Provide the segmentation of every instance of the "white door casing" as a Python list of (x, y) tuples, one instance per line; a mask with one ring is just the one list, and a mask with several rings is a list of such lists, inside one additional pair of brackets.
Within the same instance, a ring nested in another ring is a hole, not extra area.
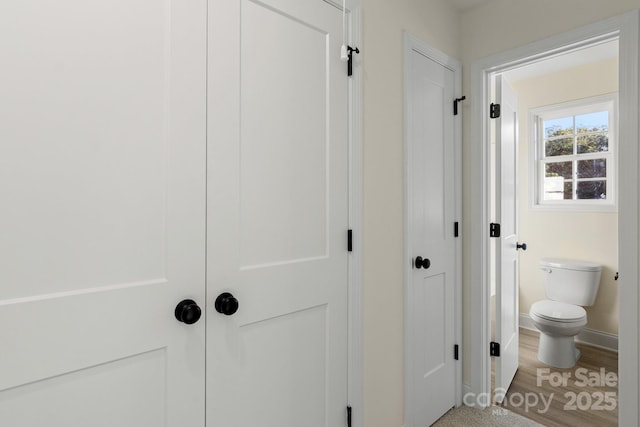
[(38, 0), (8, 0), (0, 5), (0, 55), (3, 64), (0, 86), (0, 278), (0, 421), (13, 427), (58, 426), (204, 426), (204, 320), (188, 326), (174, 318), (176, 303), (190, 297), (204, 307), (205, 282), (206, 24), (206, 1), (183, 2), (129, 1), (91, 2), (64, 0), (54, 3)]
[(344, 425), (347, 401), (348, 181), (348, 92), (346, 64), (340, 61), (341, 11), (326, 2), (315, 0), (271, 0), (264, 2), (245, 0), (211, 0), (209, 11), (209, 81), (208, 98), (209, 122), (208, 175), (208, 303), (213, 308), (217, 296), (226, 291), (234, 295), (240, 304), (237, 313), (228, 316), (211, 310), (207, 325), (207, 423), (211, 426), (233, 426)]
[[(457, 342), (457, 241), (454, 232), (457, 215), (456, 148), (455, 137), (457, 122), (453, 114), (453, 101), (456, 96), (457, 62), (432, 49), (407, 34), (405, 39), (406, 107), (406, 141), (405, 145), (406, 167), (405, 195), (406, 199), (406, 268), (405, 298), (406, 324), (405, 328), (406, 402), (405, 425), (410, 426), (429, 425), (456, 404), (457, 362), (454, 358), (454, 346)], [(429, 260), (428, 265), (415, 266), (418, 257)]]
[(500, 105), (500, 115), (495, 120), (496, 150), (496, 223), (500, 224), (500, 235), (497, 242), (495, 259), (496, 265), (496, 341), (500, 346), (500, 355), (496, 358), (495, 371), (495, 400), (501, 403), (518, 368), (519, 323), (518, 252), (516, 246), (518, 242), (517, 193), (518, 137), (518, 124), (517, 117), (518, 105), (517, 96), (505, 78), (499, 74), (495, 79), (496, 91), (496, 103)]

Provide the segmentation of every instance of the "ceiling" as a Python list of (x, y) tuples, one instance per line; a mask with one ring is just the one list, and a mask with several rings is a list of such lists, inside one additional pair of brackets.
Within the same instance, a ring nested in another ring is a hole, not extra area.
[(459, 11), (464, 11), (468, 9), (472, 8), (476, 6), (490, 2), (491, 0), (449, 0), (450, 3)]
[[(593, 63), (612, 58), (617, 58), (618, 54), (618, 40), (611, 41), (591, 46), (572, 52), (563, 54), (556, 57), (550, 58), (512, 70), (504, 73), (511, 82), (539, 76), (590, 63)], [(447, 0), (458, 12), (462, 12), (491, 2), (495, 0)]]
[(513, 82), (547, 74), (578, 66), (618, 57), (618, 39), (587, 47), (573, 52), (567, 53), (508, 71), (503, 74), (512, 82)]

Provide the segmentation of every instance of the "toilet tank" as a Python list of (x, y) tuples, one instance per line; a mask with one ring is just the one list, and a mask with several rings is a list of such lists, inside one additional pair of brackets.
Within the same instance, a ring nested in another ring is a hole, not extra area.
[(544, 258), (539, 262), (547, 297), (552, 300), (582, 306), (590, 306), (594, 304), (599, 286), (601, 273), (601, 265), (590, 262), (563, 259), (549, 258)]

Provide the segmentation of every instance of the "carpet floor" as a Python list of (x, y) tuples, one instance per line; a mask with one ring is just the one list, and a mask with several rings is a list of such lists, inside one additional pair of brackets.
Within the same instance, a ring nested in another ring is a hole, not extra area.
[(541, 427), (542, 425), (521, 416), (510, 411), (497, 406), (492, 406), (483, 410), (462, 405), (461, 407), (452, 409), (432, 425), (438, 427), (537, 427)]

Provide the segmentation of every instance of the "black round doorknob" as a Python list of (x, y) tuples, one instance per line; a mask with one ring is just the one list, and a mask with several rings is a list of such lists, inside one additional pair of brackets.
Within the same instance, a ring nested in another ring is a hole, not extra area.
[(238, 311), (239, 305), (238, 300), (230, 293), (226, 292), (219, 295), (215, 301), (214, 306), (217, 312), (226, 315), (232, 315)]
[(177, 320), (186, 324), (191, 324), (195, 323), (200, 319), (201, 315), (201, 310), (195, 301), (189, 299), (185, 299), (179, 303), (176, 307), (175, 312), (175, 316)]
[(414, 261), (415, 268), (419, 269), (421, 268), (428, 269), (430, 266), (430, 260), (426, 258), (423, 259), (421, 256), (417, 256), (419, 257), (416, 257), (415, 262)]
[(519, 244), (521, 243), (517, 243), (516, 246), (516, 250), (521, 249), (524, 251), (527, 250), (527, 244), (525, 243)]

